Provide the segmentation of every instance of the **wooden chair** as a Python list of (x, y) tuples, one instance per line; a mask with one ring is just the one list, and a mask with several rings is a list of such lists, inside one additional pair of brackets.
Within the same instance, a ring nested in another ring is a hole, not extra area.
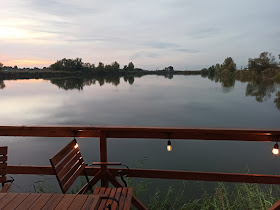
[(7, 180), (6, 176), (7, 172), (7, 155), (8, 147), (0, 147), (0, 181), (2, 184), (2, 188), (0, 192), (1, 193), (6, 193), (9, 189), (10, 188), (13, 181), (13, 179), (11, 180)]
[[(100, 204), (105, 207), (117, 205), (121, 209), (129, 209), (132, 198), (133, 190), (132, 188), (123, 187), (117, 188), (101, 188), (97, 187), (93, 192), (93, 184), (97, 183), (101, 178), (101, 171), (99, 171), (90, 181), (85, 170), (86, 165), (80, 153), (76, 139), (73, 139), (70, 143), (50, 159), (50, 162), (53, 168), (61, 189), (64, 194), (68, 191), (71, 186), (79, 176), (83, 174), (86, 178), (87, 184), (79, 190), (78, 194), (82, 194), (87, 193), (90, 189), (93, 194), (98, 195), (104, 195)], [(102, 165), (104, 163), (97, 163), (98, 165)]]

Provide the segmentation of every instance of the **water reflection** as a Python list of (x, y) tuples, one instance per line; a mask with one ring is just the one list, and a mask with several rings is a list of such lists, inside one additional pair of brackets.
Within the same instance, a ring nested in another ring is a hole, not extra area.
[[(262, 103), (271, 99), (274, 103), (276, 108), (280, 111), (280, 85), (272, 79), (267, 78), (255, 77), (254, 79), (242, 78), (237, 78), (232, 74), (222, 75), (211, 74), (207, 75), (202, 75), (203, 78), (207, 78), (216, 83), (220, 83), (222, 87), (224, 93), (232, 92), (236, 83), (236, 80), (247, 84), (244, 95), (254, 97), (257, 102)], [(77, 77), (63, 77), (59, 78), (49, 79), (51, 83), (57, 86), (62, 89), (67, 90), (76, 90), (83, 91), (84, 86), (97, 85), (102, 86), (107, 83), (116, 86), (120, 84), (122, 77), (123, 81), (133, 85), (136, 77), (140, 78), (144, 75), (122, 75), (114, 74), (104, 75), (100, 75)], [(0, 80), (0, 89), (4, 89), (6, 86), (4, 80)], [(169, 79), (173, 79), (173, 74), (169, 74), (161, 75)]]
[(6, 87), (4, 81), (2, 80), (0, 80), (0, 89), (4, 89)]
[(221, 85), (223, 89), (224, 92), (229, 92), (233, 90), (235, 83), (235, 78), (231, 76), (219, 76), (218, 78), (218, 76), (214, 74), (204, 75), (202, 73), (202, 77), (205, 78), (207, 78), (216, 83), (221, 83)]
[(272, 79), (268, 78), (256, 77), (252, 79), (248, 79), (240, 78), (239, 80), (235, 78), (236, 77), (232, 74), (219, 76), (215, 74), (211, 74), (213, 75), (203, 75), (201, 76), (205, 78), (208, 77), (208, 79), (217, 83), (221, 83), (221, 85), (223, 88), (224, 92), (230, 92), (234, 88), (236, 79), (241, 82), (247, 82), (246, 90), (245, 91), (245, 96), (250, 96), (254, 97), (257, 102), (261, 103), (266, 101), (272, 97), (275, 97), (274, 102), (276, 107), (280, 112), (280, 92), (279, 87), (280, 85)]
[[(100, 74), (102, 75), (97, 75), (89, 77), (72, 77), (60, 78), (50, 79), (51, 83), (65, 90), (72, 90), (74, 89), (79, 90), (83, 90), (84, 85), (85, 86), (96, 85), (96, 81), (101, 86), (102, 86), (107, 83), (112, 85), (117, 86), (120, 84), (120, 79), (123, 78), (124, 82), (128, 82), (131, 85), (133, 85), (135, 78), (139, 78), (143, 76), (144, 75), (122, 75), (114, 74), (104, 75)], [(166, 78), (171, 79), (173, 78), (173, 74), (168, 74), (162, 75)]]
[[(50, 79), (51, 83), (65, 90), (73, 90), (71, 89), (83, 90), (83, 86), (88, 86), (96, 84), (97, 81), (101, 87), (103, 85), (106, 83), (113, 84), (114, 86), (118, 86), (122, 77), (124, 81), (132, 85), (134, 83), (135, 77), (140, 77), (142, 76), (126, 75), (122, 76), (116, 75), (99, 75), (94, 77), (80, 77), (64, 78)], [(247, 84), (245, 92), (245, 96), (250, 96), (254, 97), (257, 102), (261, 103), (266, 101), (272, 97), (275, 97), (274, 102), (276, 107), (280, 112), (280, 93), (279, 86), (276, 82), (271, 79), (266, 79), (259, 77), (250, 80), (246, 79), (247, 80), (241, 79), (237, 81), (247, 82)], [(214, 74), (206, 76), (201, 77), (207, 77), (212, 81), (216, 83), (220, 83), (223, 89), (223, 92), (227, 93), (231, 92), (234, 88), (237, 79), (232, 74), (218, 76)], [(173, 79), (173, 74), (168, 74), (163, 76), (169, 79)], [(3, 89), (5, 85), (3, 82)]]
[(274, 94), (277, 89), (276, 85), (273, 80), (267, 79), (258, 79), (248, 83), (246, 89), (246, 96), (253, 96), (257, 102), (262, 102), (266, 101), (271, 98), (273, 92)]
[(129, 83), (131, 86), (134, 82), (134, 80), (135, 76), (131, 75), (120, 76), (118, 75), (97, 75), (99, 76), (89, 77), (74, 77), (60, 78), (50, 79), (51, 83), (65, 90), (71, 90), (75, 89), (79, 90), (83, 90), (83, 87), (86, 86), (94, 85), (98, 82), (100, 86), (102, 86), (107, 83), (112, 85), (117, 86), (120, 84), (120, 80), (122, 76), (124, 80), (124, 81)]

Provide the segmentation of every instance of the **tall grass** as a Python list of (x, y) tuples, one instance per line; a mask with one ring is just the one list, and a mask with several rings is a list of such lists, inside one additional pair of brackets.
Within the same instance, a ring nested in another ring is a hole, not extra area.
[(235, 184), (230, 187), (223, 183), (219, 183), (215, 186), (214, 193), (210, 193), (205, 190), (203, 186), (199, 186), (203, 191), (199, 198), (187, 199), (184, 194), (186, 185), (184, 181), (180, 188), (180, 189), (170, 186), (165, 192), (158, 190), (155, 194), (151, 195), (149, 200), (146, 204), (150, 210), (194, 210), (199, 209), (212, 210), (224, 210), (265, 209), (271, 207), (274, 203), (280, 199), (280, 187), (275, 185), (263, 186), (256, 184), (247, 184), (243, 183), (239, 184)]

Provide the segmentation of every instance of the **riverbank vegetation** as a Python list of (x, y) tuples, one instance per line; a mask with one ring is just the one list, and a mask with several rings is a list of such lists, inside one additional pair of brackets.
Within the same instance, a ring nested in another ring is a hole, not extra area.
[[(151, 195), (148, 204), (148, 208), (152, 210), (160, 209), (165, 210), (173, 209), (180, 210), (197, 210), (201, 209), (210, 210), (228, 210), (259, 209), (267, 209), (279, 200), (280, 190), (279, 186), (270, 185), (263, 187), (257, 184), (246, 184), (244, 183), (231, 185), (223, 183), (217, 183), (214, 187), (212, 192), (207, 191), (204, 185), (200, 184), (196, 184), (196, 185), (200, 191), (200, 196), (197, 198), (188, 199), (184, 196), (188, 186), (188, 182), (183, 182), (180, 187), (170, 186), (167, 190), (163, 191), (157, 190), (155, 194)], [(193, 188), (190, 190), (195, 191)]]
[[(272, 79), (280, 83), (280, 62), (276, 62), (276, 57), (270, 53), (266, 52), (262, 52), (258, 58), (248, 58), (248, 67), (244, 69), (238, 70), (236, 68), (236, 64), (231, 57), (226, 58), (223, 64), (219, 64), (213, 65), (207, 69), (207, 68), (201, 69), (201, 75), (204, 77), (209, 77), (210, 79), (215, 77), (226, 78), (232, 77), (239, 80), (244, 82), (249, 81), (253, 79), (259, 78), (268, 79), (266, 78)], [(280, 54), (279, 57), (280, 60)]]

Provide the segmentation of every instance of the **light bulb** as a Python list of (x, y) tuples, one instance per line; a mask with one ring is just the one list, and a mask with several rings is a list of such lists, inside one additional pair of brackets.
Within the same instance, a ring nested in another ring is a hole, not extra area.
[(170, 151), (168, 152), (172, 151), (171, 141), (169, 140), (168, 139), (167, 147), (167, 151)]
[(274, 155), (278, 155), (279, 153), (279, 147), (277, 142), (274, 146), (274, 147), (272, 151), (272, 152)]
[(74, 147), (74, 149), (77, 149), (78, 147), (78, 143), (76, 143)]

